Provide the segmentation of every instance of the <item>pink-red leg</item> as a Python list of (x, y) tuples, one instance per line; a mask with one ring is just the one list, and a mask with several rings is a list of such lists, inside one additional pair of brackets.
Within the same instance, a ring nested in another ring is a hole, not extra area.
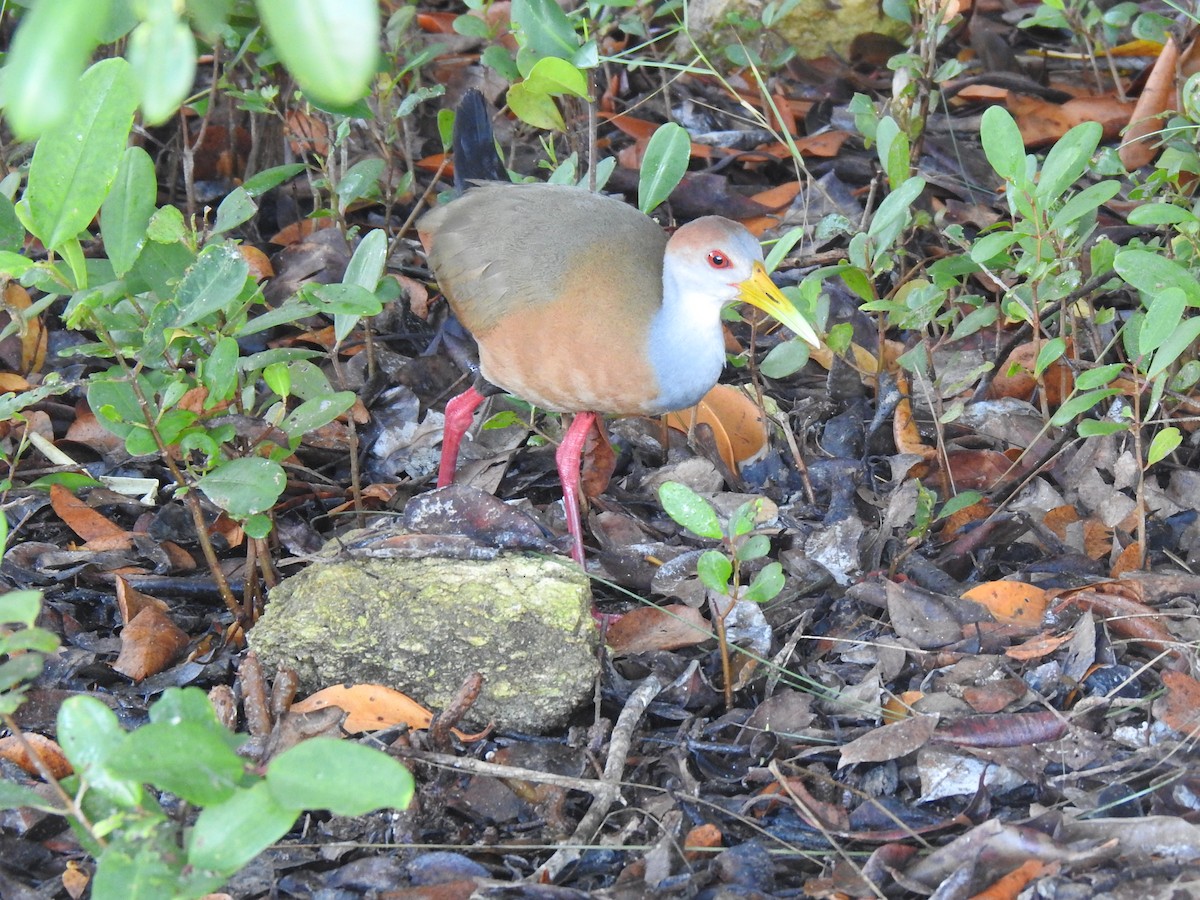
[(580, 566), (585, 566), (581, 516), (580, 487), (582, 454), (589, 432), (596, 423), (596, 413), (584, 412), (575, 416), (556, 452), (556, 465), (563, 489), (564, 507), (569, 532), (572, 538), (572, 557)]
[(444, 487), (453, 482), (460, 447), (463, 437), (473, 421), (474, 413), (485, 398), (475, 387), (471, 386), (466, 391), (450, 400), (446, 406), (441, 458), (439, 467), (437, 487)]

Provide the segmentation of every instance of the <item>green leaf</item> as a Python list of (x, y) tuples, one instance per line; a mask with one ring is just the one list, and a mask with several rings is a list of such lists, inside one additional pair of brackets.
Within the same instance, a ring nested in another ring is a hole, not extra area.
[(235, 518), (240, 519), (269, 510), (277, 500), (286, 486), (286, 474), (280, 464), (264, 459), (255, 457), (234, 459), (223, 464), (199, 480), (198, 487), (215, 503)]
[(1148, 379), (1155, 379), (1168, 367), (1178, 360), (1182, 355), (1200, 336), (1200, 316), (1193, 316), (1184, 321), (1160, 346), (1155, 353), (1147, 374)]
[(1071, 197), (1053, 217), (1050, 224), (1051, 229), (1060, 232), (1080, 218), (1095, 211), (1119, 193), (1121, 186), (1120, 182), (1113, 180), (1106, 180), (1091, 185)]
[(29, 183), (20, 207), (26, 226), (49, 249), (57, 251), (67, 242), (77, 237), (95, 217), (115, 178), (132, 125), (136, 101), (129, 65), (122, 59), (114, 58), (95, 63), (81, 78), (78, 100), (69, 117), (38, 140), (30, 166)]
[(374, 0), (257, 0), (258, 9), (274, 48), (305, 94), (320, 102), (342, 106), (350, 104), (364, 96), (376, 74), (379, 56), (380, 28), (378, 5)]
[(358, 744), (330, 738), (316, 737), (302, 742), (279, 755), (267, 766), (266, 783), (276, 803), (299, 806), (305, 809), (324, 809), (343, 816), (359, 816), (378, 809), (405, 809), (411, 801), (414, 785), (411, 773), (396, 760), (380, 751)]
[(758, 572), (752, 580), (750, 584), (741, 595), (741, 599), (750, 602), (762, 604), (768, 602), (776, 597), (784, 587), (785, 581), (781, 564), (777, 562), (771, 562)]
[(1180, 430), (1174, 426), (1169, 426), (1163, 428), (1156, 433), (1148, 449), (1146, 467), (1148, 468), (1163, 459), (1179, 447), (1182, 442), (1182, 436)]
[(1066, 340), (1060, 337), (1056, 337), (1044, 343), (1040, 349), (1035, 363), (1034, 376), (1040, 376), (1054, 362), (1063, 356), (1066, 351)]
[(1125, 367), (1123, 363), (1113, 363), (1080, 372), (1076, 378), (1076, 388), (1080, 390), (1089, 390), (1107, 385), (1122, 372)]
[(1173, 334), (1179, 329), (1187, 304), (1187, 297), (1180, 288), (1173, 286), (1164, 289), (1152, 297), (1147, 297), (1147, 311), (1138, 333), (1137, 345), (1141, 354), (1146, 355), (1159, 348)]
[(101, 27), (108, 15), (109, 0), (55, 0), (33, 3), (20, 22), (5, 61), (3, 73), (4, 117), (19, 140), (29, 139), (62, 122), (75, 104), (78, 80), (99, 40)]
[(1005, 252), (1023, 236), (1018, 233), (1010, 230), (999, 230), (978, 237), (971, 246), (969, 256), (972, 261), (979, 263), (984, 263)]
[(35, 590), (14, 590), (0, 595), (0, 625), (20, 624), (28, 627), (32, 627), (39, 613), (41, 606), (42, 596), (40, 592)]
[(376, 290), (384, 271), (388, 246), (388, 237), (383, 229), (375, 229), (366, 234), (356, 248), (343, 276), (342, 283), (356, 285), (372, 293)]
[(937, 516), (939, 520), (944, 519), (963, 509), (971, 506), (979, 502), (982, 498), (982, 494), (977, 491), (971, 490), (969, 491), (963, 491), (948, 500), (943, 506)]
[(701, 554), (697, 562), (697, 572), (700, 580), (708, 589), (726, 596), (729, 592), (729, 585), (733, 570), (731, 561), (723, 553), (713, 550), (708, 550)]
[(785, 378), (797, 372), (806, 365), (810, 357), (810, 346), (806, 341), (796, 338), (777, 344), (765, 357), (759, 367), (759, 371), (768, 378), (777, 379)]
[(126, 735), (112, 710), (99, 700), (86, 695), (76, 695), (66, 699), (60, 707), (57, 717), (57, 740), (79, 775), (111, 802), (124, 808), (134, 808), (142, 805), (145, 796), (140, 784), (113, 777), (107, 769), (107, 763), (119, 753)]
[(65, 810), (51, 803), (39, 794), (31, 789), (6, 780), (0, 780), (0, 809), (7, 809), (28, 808), (59, 815), (65, 815)]
[(260, 782), (245, 790), (240, 790), (224, 802), (207, 807), (201, 811), (188, 839), (188, 864), (202, 871), (228, 875), (233, 874), (289, 831), (303, 807), (279, 804), (265, 782)]
[(370, 157), (358, 161), (347, 170), (336, 186), (335, 193), (343, 208), (360, 199), (378, 194), (380, 181), (385, 169), (384, 160), (376, 157)]
[(749, 561), (766, 556), (770, 549), (770, 538), (764, 534), (756, 534), (746, 539), (738, 548), (736, 553), (737, 559), (741, 562)]
[(167, 828), (159, 827), (149, 837), (144, 833), (147, 826), (143, 823), (138, 835), (117, 832), (114, 841), (100, 854), (92, 887), (92, 900), (159, 900), (166, 897), (199, 896), (191, 893), (185, 895), (180, 891), (181, 867), (177, 861), (178, 853), (168, 844)]
[(571, 60), (581, 46), (573, 24), (561, 7), (553, 0), (513, 0), (510, 15), (514, 33), (518, 35), (524, 50), (532, 54), (537, 59), (550, 56)]
[(686, 130), (676, 123), (668, 122), (657, 129), (648, 142), (640, 170), (638, 194), (640, 211), (648, 214), (667, 199), (686, 173), (690, 158), (690, 139)]
[(520, 119), (528, 124), (540, 129), (561, 132), (565, 130), (565, 124), (553, 98), (547, 94), (533, 89), (524, 81), (511, 86), (505, 98), (511, 111)]
[(1183, 291), (1189, 305), (1200, 306), (1200, 281), (1186, 268), (1178, 262), (1165, 256), (1162, 251), (1154, 251), (1139, 249), (1127, 249), (1119, 252), (1113, 260), (1114, 269), (1127, 282), (1141, 291), (1149, 298), (1153, 298), (1169, 287), (1177, 287)]
[(1072, 128), (1058, 140), (1048, 153), (1042, 166), (1035, 194), (1040, 206), (1046, 206), (1058, 200), (1086, 171), (1103, 135), (1103, 127), (1099, 122), (1086, 121)]
[(153, 160), (141, 147), (128, 147), (122, 156), (112, 188), (101, 207), (101, 230), (105, 251), (117, 277), (123, 277), (132, 268), (145, 242), (148, 223), (155, 210), (157, 195), (157, 183)]
[(720, 539), (723, 535), (717, 515), (711, 504), (684, 484), (676, 482), (665, 482), (660, 486), (658, 494), (665, 512), (676, 522), (693, 533), (701, 537)]
[(1025, 178), (1025, 149), (1022, 136), (1014, 118), (1001, 106), (990, 106), (984, 113), (980, 122), (980, 139), (986, 158), (998, 175), (1009, 181), (1018, 182)]
[(263, 170), (248, 178), (241, 186), (252, 198), (256, 198), (277, 186), (303, 172), (307, 167), (301, 163), (282, 165)]
[(212, 408), (215, 404), (231, 399), (237, 384), (237, 362), (239, 358), (240, 350), (236, 339), (227, 335), (219, 340), (208, 357), (202, 360), (200, 365), (201, 381), (209, 393), (205, 402), (206, 408)]
[(588, 78), (580, 68), (568, 61), (557, 57), (546, 57), (538, 61), (529, 72), (525, 81), (530, 90), (555, 96), (572, 95), (584, 100), (588, 100)]
[(191, 325), (218, 311), (226, 311), (240, 297), (249, 274), (249, 265), (235, 245), (224, 242), (205, 246), (194, 263), (184, 274), (176, 293), (176, 303), (179, 309), (173, 324), (178, 327)]
[(282, 430), (292, 439), (297, 439), (333, 421), (352, 407), (356, 399), (356, 393), (349, 391), (343, 391), (308, 400), (296, 407), (285, 419), (281, 426)]
[(143, 116), (147, 124), (161, 124), (175, 114), (191, 90), (194, 82), (197, 62), (196, 41), (189, 26), (179, 18), (174, 3), (153, 3), (146, 6), (151, 17), (137, 26), (130, 34), (126, 54), (139, 88)]
[(226, 195), (219, 205), (211, 232), (212, 236), (219, 235), (249, 220), (258, 210), (258, 206), (244, 187), (239, 186)]
[(1075, 416), (1088, 412), (1106, 399), (1119, 393), (1118, 389), (1107, 388), (1089, 391), (1076, 395), (1067, 400), (1051, 418), (1051, 424), (1057, 426), (1067, 425)]
[(377, 315), (382, 309), (382, 304), (377, 295), (371, 291), (354, 284), (332, 284), (324, 285), (306, 286), (303, 292), (305, 299), (310, 301), (320, 311), (329, 314), (341, 314), (356, 317)]
[(1129, 429), (1128, 423), (1085, 419), (1079, 423), (1077, 431), (1080, 436), (1085, 438), (1109, 435)]
[(231, 796), (241, 782), (246, 764), (226, 743), (202, 725), (192, 722), (163, 722), (144, 725), (127, 735), (123, 749), (108, 762), (110, 772), (135, 782), (149, 783), (160, 789), (166, 790), (193, 804), (207, 806), (221, 802)]

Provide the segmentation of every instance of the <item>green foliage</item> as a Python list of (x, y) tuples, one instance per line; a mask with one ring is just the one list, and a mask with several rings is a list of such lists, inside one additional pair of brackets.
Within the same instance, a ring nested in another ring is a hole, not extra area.
[(690, 139), (685, 129), (675, 123), (666, 123), (656, 130), (647, 145), (639, 175), (638, 199), (641, 211), (648, 214), (667, 199), (686, 173), (690, 157)]
[[(98, 862), (91, 897), (100, 900), (200, 897), (219, 888), (235, 872), (284, 835), (305, 809), (326, 809), (338, 815), (357, 816), (378, 809), (407, 807), (413, 792), (412, 775), (395, 760), (372, 748), (327, 738), (312, 738), (278, 755), (261, 775), (236, 752), (243, 740), (221, 726), (209, 701), (198, 688), (170, 689), (150, 708), (150, 723), (126, 734), (113, 712), (96, 698), (80, 695), (64, 701), (58, 716), (58, 740), (76, 772), (62, 783), (73, 802), (61, 808), (16, 785), (0, 784), (0, 807), (30, 806), (67, 817)], [(193, 827), (186, 830), (155, 801), (144, 785), (168, 792), (201, 809)]]
[(53, 634), (35, 625), (41, 603), (41, 593), (30, 590), (8, 592), (0, 596), (0, 715), (11, 715), (23, 701), (29, 683), (41, 673), (44, 663), (44, 654), (54, 652), (58, 647), (58, 640)]
[[(201, 897), (219, 888), (231, 875), (288, 832), (303, 810), (327, 810), (339, 816), (359, 816), (378, 809), (408, 807), (415, 786), (408, 770), (386, 754), (364, 746), (328, 738), (313, 738), (275, 756), (262, 772), (236, 752), (244, 740), (221, 725), (207, 696), (198, 688), (170, 688), (149, 709), (149, 722), (127, 734), (107, 705), (88, 695), (71, 696), (60, 705), (56, 737), (75, 773), (61, 782), (61, 800), (46, 800), (39, 792), (0, 779), (0, 809), (27, 807), (66, 817), (87, 852), (98, 861), (91, 894), (94, 900), (151, 900)], [(58, 649), (57, 637), (33, 625), (41, 608), (41, 595), (33, 590), (0, 594), (0, 714), (7, 716), (16, 711), (30, 682), (40, 674), (45, 655)], [(145, 786), (169, 793), (201, 810), (193, 826), (185, 830), (179, 816), (165, 812)]]
[(769, 552), (769, 540), (766, 535), (754, 533), (755, 522), (764, 501), (754, 500), (741, 504), (724, 526), (711, 503), (682, 483), (666, 482), (659, 487), (659, 498), (665, 512), (676, 522), (699, 537), (722, 541), (723, 549), (706, 551), (698, 560), (698, 574), (704, 586), (718, 595), (762, 604), (775, 598), (784, 586), (782, 567), (778, 562), (772, 562), (758, 570), (748, 585), (740, 585), (740, 570), (743, 563), (762, 558)]

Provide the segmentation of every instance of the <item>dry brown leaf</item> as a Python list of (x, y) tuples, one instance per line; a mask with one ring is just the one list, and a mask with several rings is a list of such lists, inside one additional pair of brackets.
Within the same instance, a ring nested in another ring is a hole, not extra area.
[(919, 749), (929, 741), (937, 727), (938, 717), (929, 715), (912, 715), (900, 721), (878, 727), (841, 747), (838, 769), (860, 762), (882, 762), (900, 758)]
[(1028, 660), (1041, 658), (1047, 656), (1072, 639), (1071, 633), (1056, 635), (1045, 633), (1033, 637), (1017, 646), (1006, 649), (1005, 655), (1015, 660)]
[(130, 546), (133, 538), (127, 531), (98, 512), (92, 509), (65, 487), (57, 484), (51, 486), (50, 492), (51, 506), (62, 521), (81, 538), (87, 541), (109, 538), (124, 538)]
[(1157, 718), (1176, 731), (1190, 738), (1200, 733), (1200, 682), (1186, 674), (1166, 669), (1162, 674), (1162, 680), (1165, 690), (1164, 696), (1154, 702), (1153, 710)]
[(112, 665), (113, 669), (138, 682), (167, 668), (187, 646), (189, 641), (187, 634), (174, 623), (166, 612), (153, 606), (146, 606), (121, 630), (121, 649), (117, 658)]
[[(73, 769), (59, 745), (48, 737), (32, 732), (25, 732), (24, 739), (29, 747), (56, 779), (64, 778), (72, 773)], [(31, 776), (40, 777), (40, 772), (18, 737), (13, 734), (0, 739), (0, 757), (16, 765)]]
[(652, 607), (640, 607), (630, 611), (610, 625), (606, 633), (606, 641), (613, 656), (620, 656), (660, 650), (673, 650), (702, 643), (712, 637), (710, 626), (699, 611), (684, 605), (678, 604), (662, 608)]
[(1176, 83), (1180, 53), (1178, 45), (1172, 36), (1164, 44), (1146, 80), (1136, 104), (1123, 142), (1118, 150), (1119, 159), (1128, 171), (1134, 171), (1151, 162), (1159, 153), (1160, 134), (1163, 124), (1160, 115), (1168, 109), (1177, 107)]

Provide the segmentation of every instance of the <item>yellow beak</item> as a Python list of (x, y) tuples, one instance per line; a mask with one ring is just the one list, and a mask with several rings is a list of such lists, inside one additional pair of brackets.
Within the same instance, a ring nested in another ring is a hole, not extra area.
[(811, 324), (800, 314), (796, 308), (782, 293), (770, 278), (762, 262), (754, 262), (751, 276), (739, 284), (740, 299), (756, 307), (790, 328), (795, 334), (816, 348), (821, 347), (821, 341)]

